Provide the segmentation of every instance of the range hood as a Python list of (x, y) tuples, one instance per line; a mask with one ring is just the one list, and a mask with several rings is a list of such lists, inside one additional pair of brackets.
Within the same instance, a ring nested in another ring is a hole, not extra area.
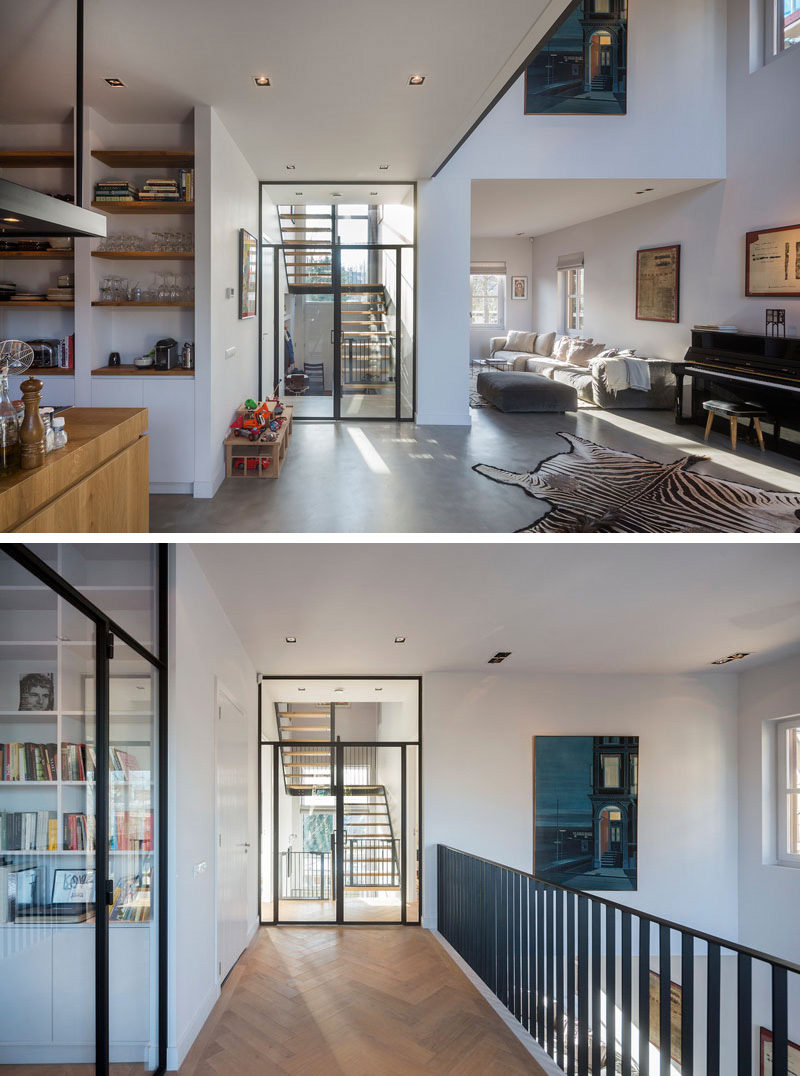
[(4, 179), (0, 179), (0, 238), (12, 239), (16, 238), (62, 236), (87, 237), (106, 237), (107, 221), (103, 214), (88, 210)]

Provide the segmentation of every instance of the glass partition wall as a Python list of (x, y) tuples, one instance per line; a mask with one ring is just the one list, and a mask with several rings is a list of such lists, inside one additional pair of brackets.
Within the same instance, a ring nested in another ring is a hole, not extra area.
[(262, 679), (260, 685), (260, 889), (262, 922), (325, 923), (419, 922), (420, 859), (419, 804), (420, 714), (419, 679)]
[(262, 184), (261, 384), (266, 391), (281, 381), (281, 393), (293, 406), (296, 419), (406, 420), (414, 418), (414, 277), (415, 185), (349, 186), (334, 192), (316, 183), (297, 190), (294, 184)]
[(165, 552), (148, 545), (4, 546), (0, 556), (0, 897), (0, 1066), (38, 1065), (37, 1071), (118, 1072), (161, 1072), (165, 1063), (163, 898), (158, 857), (162, 856), (160, 802), (166, 728), (160, 672), (165, 666), (164, 610)]

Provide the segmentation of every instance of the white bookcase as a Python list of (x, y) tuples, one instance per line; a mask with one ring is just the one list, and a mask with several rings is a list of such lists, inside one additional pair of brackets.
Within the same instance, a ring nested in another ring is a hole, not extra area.
[[(0, 554), (0, 742), (56, 743), (57, 780), (0, 780), (0, 811), (50, 811), (56, 816), (58, 840), (56, 849), (29, 851), (0, 849), (0, 862), (14, 869), (36, 868), (36, 902), (49, 902), (55, 869), (85, 870), (94, 868), (94, 850), (76, 851), (65, 846), (64, 816), (71, 813), (95, 814), (95, 781), (67, 780), (61, 766), (61, 745), (95, 743), (95, 654), (93, 622), (4, 554)], [(157, 679), (152, 666), (129, 647), (116, 641), (111, 667), (109, 734), (111, 748), (126, 752), (128, 769), (109, 769), (109, 868), (117, 898), (109, 923), (109, 998), (111, 1061), (144, 1063), (156, 1045), (156, 994), (158, 974), (156, 879), (157, 828), (154, 824), (158, 765), (156, 726)], [(95, 1050), (95, 919), (76, 923), (52, 922), (47, 917), (0, 923), (0, 1064), (92, 1062)], [(35, 552), (146, 648), (154, 649), (157, 594), (153, 549), (148, 545), (83, 545), (35, 546)], [(55, 689), (50, 710), (20, 710), (20, 678), (30, 673), (52, 674)], [(97, 881), (98, 907), (102, 907), (102, 885)]]

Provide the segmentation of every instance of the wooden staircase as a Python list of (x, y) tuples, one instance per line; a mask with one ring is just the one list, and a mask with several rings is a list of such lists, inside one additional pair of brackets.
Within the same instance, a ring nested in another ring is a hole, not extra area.
[(288, 287), (305, 287), (311, 285), (332, 286), (332, 264), (331, 251), (333, 240), (333, 213), (308, 213), (301, 207), (279, 206), (279, 219)]

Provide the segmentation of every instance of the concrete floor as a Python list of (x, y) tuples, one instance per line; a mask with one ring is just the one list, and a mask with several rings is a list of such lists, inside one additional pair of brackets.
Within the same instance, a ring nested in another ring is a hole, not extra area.
[(671, 412), (587, 409), (563, 414), (504, 414), (492, 408), (471, 409), (471, 427), (427, 426), (390, 422), (298, 423), (279, 480), (227, 479), (212, 500), (197, 500), (187, 495), (155, 495), (151, 497), (151, 531), (157, 533), (299, 533), (312, 532), (377, 533), (510, 533), (529, 525), (547, 511), (546, 504), (526, 496), (521, 490), (499, 485), (471, 471), (475, 463), (488, 463), (516, 471), (531, 470), (542, 460), (568, 447), (556, 434), (569, 431), (601, 444), (665, 462), (691, 452), (711, 456), (696, 469), (733, 481), (788, 492), (800, 492), (800, 463), (743, 443), (734, 456), (725, 432), (715, 432), (706, 446), (699, 426), (676, 426)]

